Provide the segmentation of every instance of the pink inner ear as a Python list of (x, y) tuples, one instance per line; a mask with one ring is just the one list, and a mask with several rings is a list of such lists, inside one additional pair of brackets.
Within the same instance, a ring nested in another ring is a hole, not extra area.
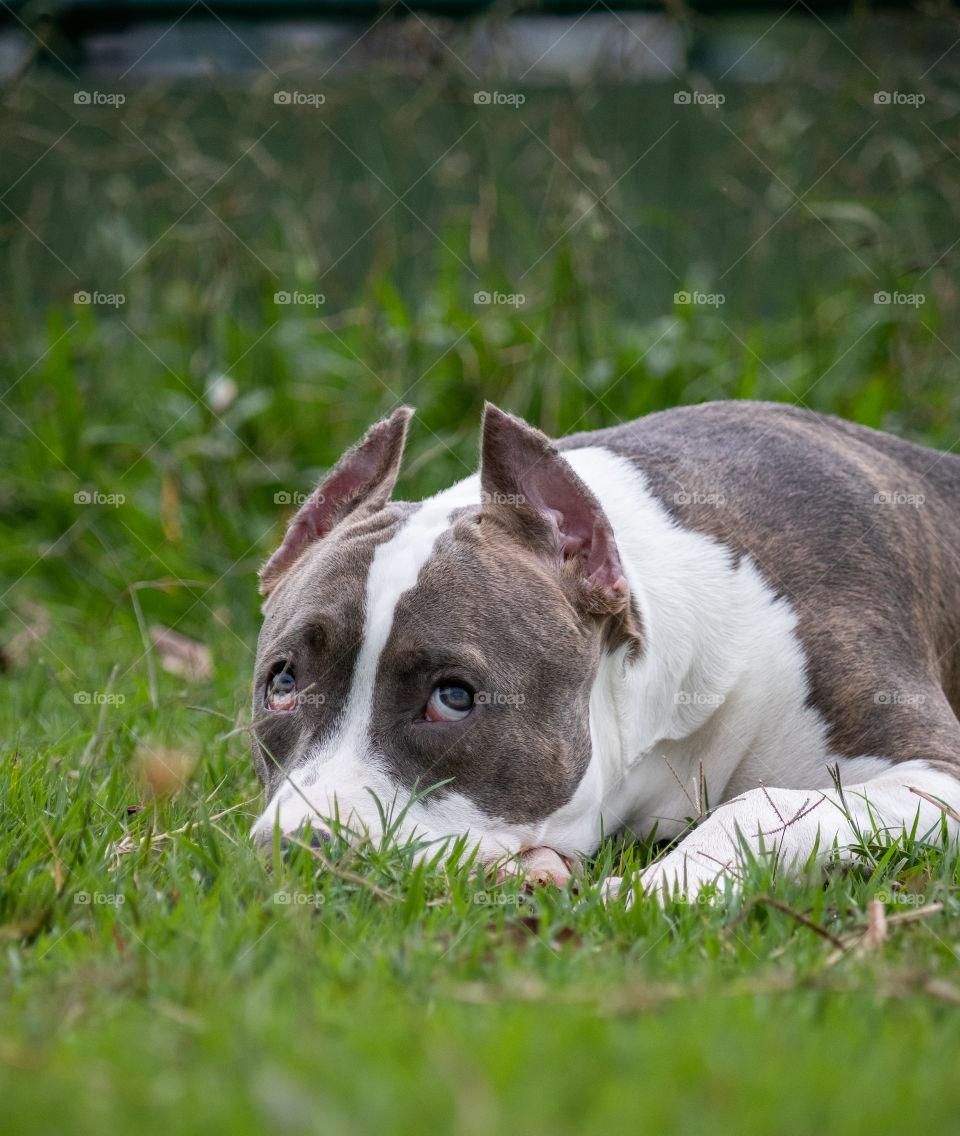
[(335, 525), (341, 513), (343, 504), (367, 484), (376, 472), (376, 461), (361, 462), (359, 453), (356, 460), (338, 474), (334, 473), (322, 486), (323, 492), (315, 491), (301, 507), (291, 522), (280, 547), (269, 561), (275, 570), (293, 563), (308, 545), (326, 536)]
[(293, 518), (282, 543), (261, 571), (261, 592), (268, 595), (278, 580), (312, 543), (325, 537), (342, 518), (363, 502), (380, 507), (388, 500), (397, 476), (411, 410), (402, 406), (388, 418), (373, 426), (359, 443), (346, 453), (321, 486), (311, 495)]
[(376, 455), (369, 455), (358, 452), (343, 470), (330, 476), (320, 489), (314, 492), (301, 507), (291, 522), (280, 546), (269, 560), (264, 571), (265, 578), (285, 570), (296, 561), (308, 546), (327, 535), (339, 520), (345, 504), (370, 485), (377, 473)]
[(528, 502), (556, 525), (562, 544), (562, 554), (565, 561), (582, 555), (586, 582), (612, 600), (622, 598), (628, 590), (615, 541), (608, 523), (597, 503), (582, 490), (568, 475), (560, 459), (549, 463), (538, 463), (525, 478), (520, 477)]

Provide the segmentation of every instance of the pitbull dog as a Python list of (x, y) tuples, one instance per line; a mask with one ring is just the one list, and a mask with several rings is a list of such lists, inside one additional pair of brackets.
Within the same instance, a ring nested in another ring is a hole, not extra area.
[(419, 504), (391, 501), (411, 411), (399, 408), (346, 454), (293, 518), (282, 544), (260, 573), (265, 612), (254, 681), (254, 759), (269, 802), (253, 833), (262, 841), (297, 832), (309, 821), (316, 836), (332, 815), (375, 837), (382, 832), (381, 812), (407, 805), (398, 833), (437, 840), (466, 834), (487, 863), (540, 848), (568, 857), (594, 852), (603, 835), (620, 831), (681, 839), (638, 880), (645, 893), (679, 892), (691, 899), (709, 881), (736, 880), (746, 858), (772, 856), (784, 867), (812, 867), (876, 835), (957, 836), (960, 799), (960, 458), (837, 419), (783, 404), (719, 402), (664, 411), (621, 426), (552, 440), (490, 404), (483, 419), (480, 472)]

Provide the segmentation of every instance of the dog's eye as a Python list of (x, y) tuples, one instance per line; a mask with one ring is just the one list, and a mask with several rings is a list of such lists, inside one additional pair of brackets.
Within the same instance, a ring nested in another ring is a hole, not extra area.
[(288, 668), (277, 673), (268, 681), (265, 702), (267, 709), (275, 711), (290, 710), (295, 708), (297, 697), (297, 684), (294, 676)]
[(435, 686), (426, 706), (425, 716), (428, 721), (457, 721), (467, 717), (473, 706), (474, 700), (472, 692), (463, 686), (452, 684)]

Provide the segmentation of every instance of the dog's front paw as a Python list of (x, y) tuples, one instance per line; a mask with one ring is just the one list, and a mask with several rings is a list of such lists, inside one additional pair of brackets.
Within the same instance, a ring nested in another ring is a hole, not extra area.
[(633, 905), (635, 896), (632, 882), (629, 878), (612, 876), (604, 879), (600, 882), (600, 897), (603, 903), (608, 904), (621, 902), (628, 911)]
[(670, 852), (659, 861), (650, 866), (640, 875), (636, 889), (639, 895), (646, 899), (662, 900), (671, 898), (690, 903), (699, 902), (704, 888), (717, 883), (722, 894), (724, 879), (737, 868), (734, 862), (719, 862), (710, 852), (695, 847), (688, 849), (682, 846)]
[(496, 881), (500, 883), (513, 876), (522, 876), (526, 885), (530, 887), (554, 885), (561, 888), (570, 879), (572, 872), (570, 862), (552, 849), (545, 847), (529, 848), (512, 859), (498, 862)]
[[(661, 902), (668, 898), (689, 903), (702, 902), (707, 896), (712, 903), (714, 896), (707, 886), (723, 880), (724, 870), (720, 865), (697, 864), (695, 855), (674, 851), (649, 867), (633, 881), (620, 877), (609, 877), (600, 882), (600, 897), (606, 903), (623, 902), (626, 909), (630, 908), (636, 900)], [(709, 889), (704, 895), (703, 888)]]

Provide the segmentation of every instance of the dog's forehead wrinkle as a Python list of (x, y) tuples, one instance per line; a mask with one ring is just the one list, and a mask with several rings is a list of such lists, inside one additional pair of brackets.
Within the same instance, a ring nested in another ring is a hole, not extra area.
[(474, 641), (461, 638), (451, 640), (447, 638), (442, 627), (437, 627), (435, 635), (429, 636), (419, 621), (409, 631), (397, 629), (391, 639), (389, 652), (385, 652), (381, 664), (382, 671), (390, 672), (392, 658), (404, 666), (426, 670), (461, 665), (481, 672), (486, 669), (489, 661), (488, 654)]

